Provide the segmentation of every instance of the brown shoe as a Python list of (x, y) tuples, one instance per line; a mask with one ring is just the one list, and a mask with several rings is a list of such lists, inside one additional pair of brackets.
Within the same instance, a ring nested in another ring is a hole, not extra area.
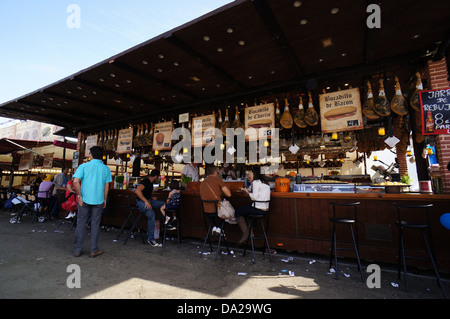
[(98, 256), (104, 253), (103, 252), (102, 250), (101, 250), (99, 250), (95, 252), (91, 252), (89, 255), (89, 258), (93, 258)]
[(74, 252), (73, 255), (75, 257), (80, 257), (81, 256), (81, 252)]

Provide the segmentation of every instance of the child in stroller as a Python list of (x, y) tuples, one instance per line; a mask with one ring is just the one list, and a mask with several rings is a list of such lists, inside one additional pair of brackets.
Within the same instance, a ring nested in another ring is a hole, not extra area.
[(77, 198), (73, 183), (73, 180), (69, 180), (66, 186), (66, 192), (65, 197), (66, 201), (61, 204), (61, 206), (64, 210), (68, 211), (68, 215), (64, 218), (68, 219), (73, 218), (76, 216), (76, 212), (78, 207), (78, 198)]

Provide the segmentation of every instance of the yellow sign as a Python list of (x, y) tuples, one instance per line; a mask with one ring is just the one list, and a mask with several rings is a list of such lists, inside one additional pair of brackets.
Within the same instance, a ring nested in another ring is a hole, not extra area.
[(160, 150), (170, 150), (171, 148), (171, 139), (173, 128), (173, 124), (172, 120), (167, 122), (159, 123), (154, 125), (153, 148), (154, 152), (156, 150), (162, 151)]
[(132, 149), (133, 135), (133, 128), (126, 128), (128, 129), (123, 129), (119, 131), (118, 136), (118, 141), (116, 153), (118, 154), (131, 153)]
[(204, 146), (214, 141), (215, 125), (215, 114), (208, 115), (194, 118), (193, 117), (192, 124), (193, 122), (192, 128), (193, 126), (192, 133), (192, 146)]
[(320, 94), (320, 112), (322, 133), (328, 133), (342, 131), (356, 130), (363, 129), (362, 113), (361, 108), (360, 94), (358, 88), (353, 88), (351, 89), (338, 91), (329, 93)]
[(251, 141), (258, 140), (264, 138), (270, 139), (273, 134), (272, 130), (275, 128), (274, 105), (272, 102), (267, 104), (259, 105), (245, 108), (245, 120), (246, 140)]

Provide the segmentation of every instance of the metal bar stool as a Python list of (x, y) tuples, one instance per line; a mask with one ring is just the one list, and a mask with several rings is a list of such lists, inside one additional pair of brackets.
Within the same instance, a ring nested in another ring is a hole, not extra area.
[[(206, 243), (209, 238), (209, 243), (211, 251), (212, 251), (212, 246), (211, 241), (209, 236), (210, 232), (212, 237), (212, 232), (213, 226), (212, 219), (218, 218), (217, 209), (217, 205), (219, 201), (215, 200), (201, 200), (202, 202), (202, 207), (205, 226), (207, 229), (206, 237), (202, 247), (201, 253), (200, 257), (202, 257)], [(222, 236), (225, 243), (228, 253), (230, 253), (229, 247), (225, 237), (224, 228), (225, 224), (225, 220), (221, 219), (220, 220), (220, 231), (217, 249), (216, 253), (215, 260), (217, 260), (219, 253), (222, 238)], [(214, 203), (216, 212), (215, 213), (211, 213), (205, 212), (204, 204), (206, 203)], [(209, 227), (207, 227), (207, 220), (209, 220)]]
[[(416, 229), (420, 230), (432, 265), (435, 273), (438, 284), (442, 291), (444, 298), (447, 299), (447, 296), (438, 271), (435, 255), (431, 229), (430, 216), (430, 210), (433, 206), (433, 204), (414, 205), (408, 204), (392, 203), (397, 209), (398, 220), (396, 221), (399, 231), (399, 242), (398, 247), (399, 251), (398, 258), (398, 278), (401, 279), (401, 263), (403, 263), (403, 268), (405, 280), (406, 292), (408, 292), (408, 283), (406, 262), (406, 258), (424, 259), (423, 258), (405, 255), (405, 247), (403, 233), (404, 229)], [(403, 220), (401, 214), (401, 209), (408, 209), (412, 210), (421, 209), (425, 209), (426, 217), (426, 222), (410, 221)], [(426, 230), (428, 234), (429, 242), (427, 239)]]
[[(244, 250), (243, 256), (245, 256), (248, 244), (249, 238), (251, 242), (252, 256), (252, 262), (255, 263), (254, 240), (259, 240), (264, 239), (263, 250), (262, 252), (264, 256), (266, 244), (269, 253), (270, 261), (273, 262), (273, 259), (269, 243), (267, 236), (267, 232), (269, 224), (269, 220), (268, 215), (270, 211), (269, 209), (264, 213), (260, 213), (256, 210), (255, 203), (266, 203), (270, 205), (270, 201), (258, 201), (254, 200), (252, 205), (255, 210), (256, 211), (252, 214), (247, 215), (249, 222), (249, 232), (246, 243), (246, 246)], [(256, 220), (259, 220), (263, 235), (263, 237), (252, 237), (252, 233), (254, 226)], [(265, 228), (263, 220), (267, 215), (267, 221)]]
[[(358, 268), (360, 272), (361, 278), (363, 282), (365, 281), (364, 276), (362, 269), (359, 255), (358, 240), (358, 236), (357, 227), (358, 229), (357, 220), (357, 208), (360, 202), (346, 203), (342, 203), (332, 202), (329, 204), (333, 205), (333, 217), (331, 220), (333, 223), (333, 229), (332, 242), (330, 256), (330, 268), (332, 267), (333, 255), (334, 253), (335, 271), (335, 275), (338, 280), (338, 269), (337, 254), (337, 250), (352, 250), (348, 248), (337, 248), (336, 229), (336, 224), (344, 224), (349, 225), (350, 230), (352, 238), (354, 249), (357, 258)], [(336, 206), (343, 207), (354, 207), (354, 218), (340, 217), (336, 217)], [(355, 227), (355, 233), (353, 230), (353, 224)]]
[[(117, 236), (115, 240), (118, 241), (118, 240), (122, 234), (123, 234), (126, 227), (132, 227), (133, 223), (135, 220), (134, 215), (129, 210), (128, 204), (126, 203), (124, 203), (123, 195), (121, 194), (117, 194), (117, 196), (116, 196), (119, 200), (121, 204), (122, 208), (121, 212), (122, 211), (123, 212), (125, 219)], [(131, 222), (131, 219), (133, 219), (133, 222)]]
[[(179, 215), (180, 208), (176, 209), (166, 209), (166, 215), (170, 213), (173, 215), (171, 216), (176, 216), (176, 226), (177, 236), (178, 248), (181, 242), (180, 229), (180, 225), (179, 221), (180, 217)], [(165, 248), (166, 237), (167, 227), (167, 223), (164, 222), (163, 239), (162, 244), (162, 248)]]
[[(131, 227), (129, 229), (127, 233), (123, 244), (126, 245), (127, 242), (131, 236), (131, 235), (134, 231), (136, 229), (138, 234), (140, 235), (143, 243), (145, 243), (145, 239), (142, 230), (141, 232), (141, 227), (137, 224), (144, 213), (140, 211), (136, 205), (131, 205), (131, 203), (129, 195), (125, 195), (127, 202), (122, 206), (129, 211), (128, 218), (129, 218), (133, 219), (133, 223)], [(138, 216), (136, 218), (134, 215), (135, 210), (136, 211), (138, 212)], [(124, 226), (126, 222), (127, 224), (127, 221), (125, 221)], [(121, 235), (119, 234), (117, 238)]]

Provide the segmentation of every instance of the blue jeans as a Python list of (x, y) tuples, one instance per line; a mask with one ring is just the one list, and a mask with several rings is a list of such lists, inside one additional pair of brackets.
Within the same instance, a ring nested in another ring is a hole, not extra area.
[(91, 222), (90, 245), (90, 252), (93, 253), (98, 251), (98, 240), (100, 229), (100, 223), (102, 215), (103, 204), (97, 205), (90, 205), (83, 202), (83, 206), (78, 205), (77, 220), (77, 227), (75, 233), (74, 252), (79, 253), (83, 250), (86, 227), (90, 215), (91, 217)]
[(154, 234), (155, 216), (154, 209), (160, 209), (161, 206), (165, 204), (165, 202), (157, 200), (149, 199), (150, 204), (152, 208), (151, 209), (145, 208), (145, 204), (143, 200), (137, 199), (137, 205), (138, 209), (142, 212), (144, 212), (147, 217), (148, 218), (147, 223), (148, 241), (155, 241)]

